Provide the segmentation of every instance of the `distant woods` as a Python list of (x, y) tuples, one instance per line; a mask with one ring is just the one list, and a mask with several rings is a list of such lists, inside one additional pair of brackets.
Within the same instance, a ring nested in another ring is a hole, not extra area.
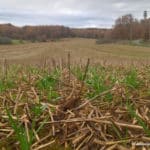
[(146, 41), (150, 40), (150, 18), (148, 18), (148, 16), (147, 11), (144, 11), (143, 19), (139, 20), (133, 17), (132, 14), (128, 14), (123, 16), (119, 18), (115, 21), (115, 25), (112, 31), (112, 35), (111, 33), (112, 38), (117, 39), (124, 39), (128, 40), (143, 39), (145, 41)]
[(103, 34), (110, 30), (104, 29), (74, 29), (62, 26), (31, 26), (17, 27), (10, 24), (1, 24), (0, 27), (0, 37), (4, 37), (21, 40), (28, 40), (33, 41), (31, 42), (38, 41), (45, 42), (49, 40), (55, 40), (61, 38), (77, 37), (86, 38), (102, 38), (106, 35)]
[(135, 18), (130, 14), (128, 14), (118, 18), (115, 22), (115, 24), (112, 29), (102, 29), (96, 28), (78, 29), (61, 26), (31, 26), (17, 27), (10, 24), (1, 24), (0, 27), (0, 43), (9, 43), (11, 38), (12, 39), (23, 40), (28, 40), (34, 42), (34, 41), (38, 41), (45, 42), (49, 40), (55, 40), (61, 38), (77, 37), (86, 38), (91, 38), (107, 40), (131, 40), (142, 39), (146, 41), (150, 39), (150, 18), (148, 18), (147, 11), (146, 12), (145, 10), (143, 19), (139, 20)]

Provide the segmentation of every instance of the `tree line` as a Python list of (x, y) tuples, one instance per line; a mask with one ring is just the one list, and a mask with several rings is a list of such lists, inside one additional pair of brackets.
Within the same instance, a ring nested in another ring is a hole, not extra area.
[(108, 29), (91, 28), (83, 29), (71, 28), (63, 26), (35, 26), (30, 26), (18, 27), (11, 24), (1, 24), (0, 27), (0, 37), (10, 38), (15, 39), (23, 40), (38, 41), (42, 41), (42, 42), (50, 40), (54, 40), (60, 38), (75, 37), (88, 38), (103, 39), (130, 40), (140, 39), (149, 40), (150, 38), (150, 18), (147, 17), (147, 11), (145, 11), (144, 14), (144, 18), (140, 20), (134, 18), (132, 14), (128, 14), (118, 18), (115, 22), (114, 28)]
[(42, 42), (49, 40), (54, 40), (60, 38), (74, 37), (89, 38), (103, 38), (105, 33), (106, 33), (107, 29), (77, 29), (61, 26), (31, 26), (17, 27), (11, 24), (1, 24), (0, 27), (0, 36), (3, 37), (8, 37), (14, 39), (24, 40), (39, 41), (44, 41)]
[(115, 25), (113, 29), (111, 34), (112, 38), (117, 39), (123, 39), (130, 40), (141, 39), (146, 40), (144, 41), (150, 40), (150, 18), (148, 18), (148, 16), (147, 11), (144, 11), (143, 19), (139, 20), (135, 18), (134, 18), (132, 14), (128, 14), (118, 18), (115, 22)]

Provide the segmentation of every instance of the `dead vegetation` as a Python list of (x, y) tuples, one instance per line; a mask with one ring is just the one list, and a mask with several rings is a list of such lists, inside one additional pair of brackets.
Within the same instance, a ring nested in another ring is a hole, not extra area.
[(148, 47), (136, 46), (121, 44), (102, 44), (100, 45), (96, 44), (96, 40), (92, 39), (70, 38), (66, 39), (61, 39), (60, 41), (52, 42), (48, 42), (28, 43), (16, 45), (8, 45), (0, 46), (0, 61), (1, 63), (5, 57), (7, 59), (9, 64), (15, 63), (16, 64), (28, 64), (26, 65), (35, 64), (40, 64), (43, 59), (51, 60), (52, 59), (56, 59), (57, 57), (57, 62), (61, 61), (61, 60), (65, 61), (68, 51), (71, 53), (72, 57), (72, 62), (77, 63), (82, 63), (80, 62), (88, 59), (86, 58), (90, 58), (91, 62), (91, 64), (103, 64), (104, 63), (108, 65), (112, 65), (116, 66), (123, 65), (128, 65), (134, 64), (139, 66), (142, 64), (150, 64), (150, 59), (149, 61), (150, 53), (150, 48)]
[[(60, 72), (59, 79), (49, 76), (45, 76), (45, 71), (42, 70), (42, 74), (36, 70), (26, 72), (25, 69), (19, 68), (17, 72), (17, 77), (13, 79), (15, 86), (1, 91), (0, 98), (0, 146), (3, 150), (12, 149), (20, 149), (27, 150), (31, 149), (35, 150), (58, 149), (74, 149), (78, 150), (97, 149), (121, 150), (132, 149), (141, 149), (145, 146), (137, 146), (136, 143), (150, 143), (150, 95), (146, 94), (150, 88), (149, 67), (142, 68), (144, 69), (138, 72), (138, 80), (135, 73), (130, 73), (123, 84), (117, 79), (111, 88), (98, 93), (91, 97), (85, 96), (89, 93), (93, 92), (93, 88), (86, 84), (86, 79), (90, 73), (89, 70), (89, 61), (86, 66), (87, 67), (82, 68), (82, 77), (81, 81), (71, 70), (70, 63), (68, 60), (68, 67), (64, 68), (62, 67)], [(106, 86), (110, 84), (109, 76), (112, 72), (107, 74), (105, 71)], [(2, 81), (6, 84), (9, 79), (9, 74), (7, 70), (7, 75)], [(51, 99), (50, 101), (46, 91), (51, 91)], [(112, 95), (112, 100), (106, 100), (110, 94)], [(124, 68), (118, 68), (125, 75)], [(139, 85), (139, 81), (143, 81), (141, 85)], [(56, 96), (55, 90), (59, 96)], [(113, 71), (112, 68), (107, 70)]]

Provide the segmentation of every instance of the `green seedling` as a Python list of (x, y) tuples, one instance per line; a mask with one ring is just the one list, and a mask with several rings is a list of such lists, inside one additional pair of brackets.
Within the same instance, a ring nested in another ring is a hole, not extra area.
[(7, 109), (6, 109), (9, 120), (9, 122), (14, 130), (16, 135), (17, 140), (19, 141), (21, 150), (30, 150), (31, 145), (31, 141), (28, 141), (27, 135), (25, 129), (22, 125), (19, 124), (19, 121), (14, 120), (9, 110)]
[(14, 87), (15, 85), (15, 84), (12, 80), (8, 80), (4, 81), (5, 80), (0, 80), (0, 93), (6, 90)]
[(50, 101), (54, 100), (55, 101), (59, 98), (59, 94), (55, 91), (52, 89), (48, 92), (48, 100)]
[(131, 70), (127, 75), (124, 80), (125, 84), (129, 87), (135, 89), (139, 87), (140, 86), (140, 82), (138, 78), (138, 74), (137, 74), (136, 70)]
[(143, 129), (145, 133), (149, 136), (150, 136), (150, 130), (147, 126), (145, 122), (136, 114), (134, 107), (130, 104), (128, 102), (127, 107), (127, 109), (132, 118), (135, 118), (138, 122), (138, 123)]
[[(91, 86), (93, 90), (94, 91), (89, 93), (86, 95), (90, 98), (95, 97), (95, 96), (100, 94), (101, 93), (110, 89), (111, 89), (112, 85), (107, 85), (105, 81), (105, 72), (100, 74), (95, 70), (93, 70), (88, 77), (87, 81), (86, 79), (86, 83), (90, 88)], [(107, 101), (111, 101), (113, 97), (111, 93), (107, 93), (105, 96), (105, 98)]]
[(37, 85), (39, 89), (44, 90), (51, 90), (51, 88), (54, 88), (57, 82), (53, 77), (48, 75), (48, 76), (43, 77), (40, 81), (38, 81)]

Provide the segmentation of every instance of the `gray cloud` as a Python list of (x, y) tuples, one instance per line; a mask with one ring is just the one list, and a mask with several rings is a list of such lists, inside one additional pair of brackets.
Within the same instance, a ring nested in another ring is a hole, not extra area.
[(115, 19), (120, 16), (127, 13), (132, 13), (135, 17), (140, 18), (142, 17), (142, 14), (144, 10), (149, 10), (150, 6), (150, 1), (148, 0), (121, 0), (123, 1), (117, 0), (81, 0), (44, 0), (0, 0), (0, 23), (12, 23), (16, 25), (20, 25), (20, 26), (28, 24), (33, 25), (47, 24), (51, 24), (56, 25), (56, 24), (68, 26), (73, 27), (111, 27), (113, 24)]

